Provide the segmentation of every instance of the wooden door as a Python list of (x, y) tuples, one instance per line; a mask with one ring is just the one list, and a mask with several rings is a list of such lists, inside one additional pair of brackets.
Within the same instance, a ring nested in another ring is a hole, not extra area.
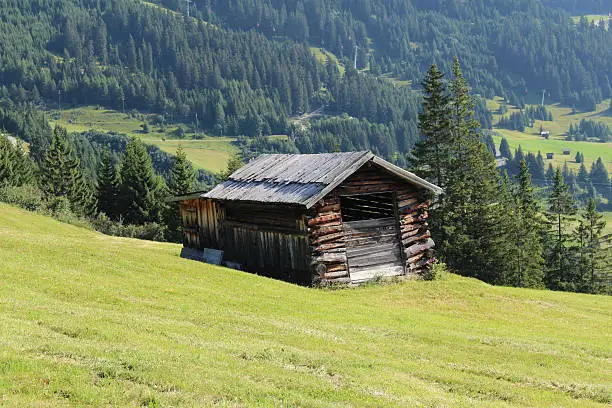
[(351, 281), (357, 283), (372, 279), (378, 276), (385, 277), (398, 276), (404, 274), (404, 267), (396, 221), (395, 217), (383, 218), (348, 222), (344, 222), (345, 237), (349, 270)]

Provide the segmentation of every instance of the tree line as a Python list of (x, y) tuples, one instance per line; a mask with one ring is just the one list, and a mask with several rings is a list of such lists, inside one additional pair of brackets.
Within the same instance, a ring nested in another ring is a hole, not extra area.
[[(118, 152), (98, 144), (99, 158), (88, 156), (78, 147), (79, 135), (69, 135), (64, 128), (57, 126), (53, 129), (50, 143), (42, 152), (41, 161), (36, 161), (32, 155), (26, 152), (21, 141), (16, 138), (10, 139), (5, 135), (0, 135), (0, 200), (32, 210), (44, 212), (65, 221), (79, 221), (108, 234), (160, 240), (182, 241), (177, 206), (167, 203), (168, 197), (185, 194), (201, 187), (197, 180), (197, 175), (181, 147), (170, 160), (165, 178), (153, 168), (153, 158), (146, 145), (138, 139), (109, 139), (116, 143), (124, 144), (124, 148)], [(96, 166), (91, 173), (91, 165)]]
[(439, 256), (451, 268), (462, 275), (474, 277), (493, 284), (595, 293), (610, 292), (608, 277), (610, 272), (609, 245), (605, 243), (602, 234), (605, 223), (596, 208), (595, 200), (590, 198), (585, 207), (579, 210), (561, 169), (555, 170), (545, 195), (545, 206), (541, 205), (534, 186), (526, 158), (520, 158), (517, 174), (511, 177), (496, 170), (493, 156), (482, 141), (478, 123), (473, 117), (473, 102), (457, 59), (453, 63), (452, 78), (448, 83), (436, 65), (431, 66), (423, 82), (424, 96), (419, 122), (422, 137), (416, 145), (410, 162), (411, 168), (445, 190), (437, 199), (437, 206), (432, 209), (431, 225)]

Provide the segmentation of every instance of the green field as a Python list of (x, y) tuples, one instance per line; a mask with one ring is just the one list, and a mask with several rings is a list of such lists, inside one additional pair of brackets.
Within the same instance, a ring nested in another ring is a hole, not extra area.
[(345, 67), (340, 62), (336, 55), (329, 51), (323, 48), (317, 47), (310, 47), (311, 52), (318, 61), (326, 65), (329, 61), (337, 65), (340, 75), (344, 75), (345, 71)]
[[(583, 152), (585, 159), (585, 163), (589, 169), (591, 164), (599, 157), (603, 159), (608, 170), (612, 172), (612, 143), (565, 141), (565, 134), (572, 123), (576, 125), (583, 119), (588, 119), (605, 123), (612, 128), (612, 117), (607, 111), (610, 101), (606, 100), (597, 106), (597, 110), (593, 112), (580, 112), (572, 113), (572, 109), (558, 104), (547, 105), (553, 116), (553, 121), (535, 121), (533, 128), (526, 128), (525, 133), (503, 129), (495, 129), (498, 135), (495, 139), (498, 145), (504, 135), (512, 149), (516, 149), (520, 145), (524, 151), (536, 153), (539, 151), (543, 154), (550, 152), (555, 154), (554, 159), (550, 161), (545, 160), (546, 164), (551, 161), (554, 166), (562, 166), (567, 162), (570, 168), (578, 169), (579, 165), (575, 163), (574, 159), (577, 151)], [(496, 112), (499, 107), (500, 97), (493, 100), (487, 100), (487, 106), (493, 114), (493, 124), (497, 123), (500, 117)], [(540, 126), (551, 133), (551, 137), (547, 140), (539, 136)], [(509, 106), (506, 115), (519, 110), (515, 107)], [(563, 156), (563, 149), (570, 149), (570, 156)]]
[(495, 287), (474, 280), (452, 276), (437, 282), (418, 281), (335, 291), (303, 288), (257, 276), (180, 259), (177, 245), (108, 237), (0, 204), (0, 406), (97, 406), (340, 407), (604, 407), (612, 404), (612, 297)]
[[(151, 125), (151, 119), (157, 115), (147, 114), (140, 114), (136, 117), (113, 110), (99, 109), (93, 106), (86, 106), (78, 108), (64, 109), (56, 120), (57, 111), (51, 113), (50, 123), (57, 123), (65, 127), (71, 132), (84, 132), (92, 129), (103, 132), (114, 132), (140, 138), (147, 143), (152, 144), (171, 154), (175, 153), (179, 143), (184, 147), (188, 157), (195, 167), (217, 173), (226, 169), (228, 160), (236, 150), (232, 143), (235, 139), (229, 138), (207, 137), (202, 140), (193, 140), (193, 133), (187, 133), (185, 139), (176, 139), (174, 133), (179, 125), (171, 125), (166, 127), (165, 131), (161, 131), (159, 127)], [(149, 123), (150, 129), (148, 134), (143, 133), (141, 126), (145, 121)]]

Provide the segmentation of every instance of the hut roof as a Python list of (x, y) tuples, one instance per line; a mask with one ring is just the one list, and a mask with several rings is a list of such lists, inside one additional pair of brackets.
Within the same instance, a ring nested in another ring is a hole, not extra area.
[(221, 200), (292, 204), (303, 206), (309, 208), (335, 188), (365, 164), (371, 162), (397, 177), (418, 186), (440, 194), (441, 189), (425, 180), (378, 157), (368, 151), (361, 152), (314, 154), (263, 154), (232, 174), (227, 181), (220, 184), (201, 197)]

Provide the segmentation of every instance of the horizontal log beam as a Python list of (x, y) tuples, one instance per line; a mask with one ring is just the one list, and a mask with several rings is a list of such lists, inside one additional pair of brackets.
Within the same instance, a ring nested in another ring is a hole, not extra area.
[(308, 226), (315, 226), (315, 225), (327, 223), (341, 219), (341, 215), (336, 213), (332, 213), (332, 214), (316, 217), (311, 219), (307, 221)]
[(345, 271), (341, 271), (325, 273), (322, 277), (324, 279), (334, 279), (346, 277), (348, 276), (348, 271), (344, 270)]
[(314, 247), (313, 246), (313, 251), (316, 252), (325, 252), (329, 250), (341, 248), (345, 248), (345, 243), (343, 242), (337, 242), (339, 243), (334, 243), (324, 244)]
[(430, 238), (431, 238), (431, 233), (428, 231), (424, 232), (424, 233), (407, 238), (402, 240), (402, 244), (407, 247), (416, 242)]
[(316, 238), (327, 235), (332, 234), (338, 233), (343, 231), (343, 227), (341, 225), (339, 226), (329, 227), (313, 229), (310, 233), (312, 237)]
[(313, 264), (318, 263), (347, 263), (347, 257), (345, 253), (333, 253), (329, 254), (325, 253), (317, 257), (313, 260)]
[(424, 252), (420, 253), (415, 256), (408, 258), (407, 261), (408, 266), (412, 267), (414, 265), (426, 256), (426, 253)]
[(344, 242), (344, 232), (338, 232), (340, 233), (326, 235), (318, 238), (313, 241), (313, 244), (317, 245), (320, 244), (338, 240), (338, 242)]
[(318, 213), (322, 216), (324, 213), (335, 212), (339, 212), (341, 209), (340, 203), (336, 203), (334, 204), (324, 205), (318, 209)]
[(405, 253), (408, 258), (410, 258), (422, 252), (424, 252), (435, 247), (435, 245), (434, 241), (430, 238), (425, 243), (413, 245), (405, 249)]

